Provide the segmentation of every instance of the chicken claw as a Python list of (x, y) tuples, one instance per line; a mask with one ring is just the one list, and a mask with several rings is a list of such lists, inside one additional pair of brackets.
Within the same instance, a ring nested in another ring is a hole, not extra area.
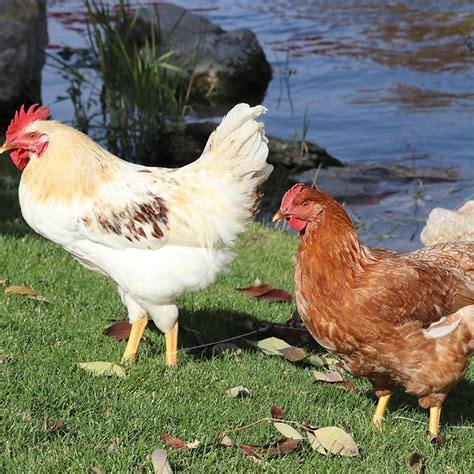
[(136, 357), (137, 351), (143, 334), (148, 322), (148, 315), (141, 318), (132, 322), (132, 326), (131, 331), (125, 351), (122, 357), (122, 363), (129, 362), (134, 362)]
[(165, 334), (166, 350), (166, 365), (170, 367), (175, 367), (178, 365), (177, 352), (178, 331), (179, 327), (177, 321), (170, 332)]
[(384, 414), (391, 396), (390, 394), (380, 396), (378, 402), (375, 413), (372, 419), (372, 424), (376, 429), (380, 431), (382, 430), (382, 426), (384, 419)]

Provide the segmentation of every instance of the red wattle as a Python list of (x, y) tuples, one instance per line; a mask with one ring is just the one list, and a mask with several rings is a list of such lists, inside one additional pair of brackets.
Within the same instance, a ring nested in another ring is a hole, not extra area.
[(15, 165), (19, 170), (23, 170), (26, 166), (30, 160), (29, 160), (28, 156), (28, 152), (24, 150), (23, 151), (19, 150), (15, 150), (10, 152), (10, 157)]
[(286, 218), (289, 225), (297, 231), (300, 232), (305, 228), (308, 223), (307, 221), (299, 219), (300, 218), (294, 217)]

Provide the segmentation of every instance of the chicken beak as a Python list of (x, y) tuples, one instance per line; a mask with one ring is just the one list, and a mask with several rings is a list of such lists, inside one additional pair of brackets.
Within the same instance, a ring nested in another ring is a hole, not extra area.
[(4, 153), (4, 152), (9, 150), (13, 148), (15, 148), (15, 146), (7, 141), (6, 140), (0, 148), (0, 154)]
[(272, 222), (275, 222), (284, 218), (288, 215), (280, 210), (279, 210), (273, 215), (272, 220)]

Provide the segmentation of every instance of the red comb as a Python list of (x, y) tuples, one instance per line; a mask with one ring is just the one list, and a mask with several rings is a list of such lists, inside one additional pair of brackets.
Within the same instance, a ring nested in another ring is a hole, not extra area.
[(296, 195), (303, 189), (307, 187), (307, 186), (301, 183), (297, 183), (285, 193), (281, 203), (281, 208), (283, 209), (287, 209), (291, 204)]
[[(21, 109), (15, 113), (14, 117), (11, 121), (6, 133), (7, 140), (12, 141), (18, 133), (22, 131), (27, 125), (37, 120), (46, 120), (50, 114), (49, 110), (45, 107), (34, 104), (26, 112), (23, 104)], [(35, 110), (36, 106), (38, 108)]]

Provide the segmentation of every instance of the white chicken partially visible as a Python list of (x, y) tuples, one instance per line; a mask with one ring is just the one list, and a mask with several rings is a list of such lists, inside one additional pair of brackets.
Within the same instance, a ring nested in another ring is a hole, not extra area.
[(11, 150), (11, 159), (19, 169), (23, 169), (19, 190), (21, 209), (26, 222), (38, 233), (62, 246), (86, 267), (109, 276), (117, 283), (120, 295), (127, 309), (132, 329), (122, 361), (134, 360), (149, 315), (160, 330), (166, 334), (166, 361), (168, 365), (177, 365), (178, 310), (175, 304), (177, 298), (188, 292), (200, 290), (211, 284), (233, 256), (230, 249), (237, 236), (254, 216), (260, 196), (259, 187), (270, 175), (273, 167), (267, 163), (268, 148), (263, 125), (254, 120), (266, 110), (262, 106), (250, 107), (246, 104), (239, 104), (233, 108), (211, 135), (201, 156), (197, 161), (178, 169), (144, 167), (124, 161), (108, 152), (84, 134), (68, 126), (48, 119), (49, 111), (44, 107), (31, 106), (26, 113), (23, 107), (14, 117), (6, 133), (6, 140), (0, 151)]

